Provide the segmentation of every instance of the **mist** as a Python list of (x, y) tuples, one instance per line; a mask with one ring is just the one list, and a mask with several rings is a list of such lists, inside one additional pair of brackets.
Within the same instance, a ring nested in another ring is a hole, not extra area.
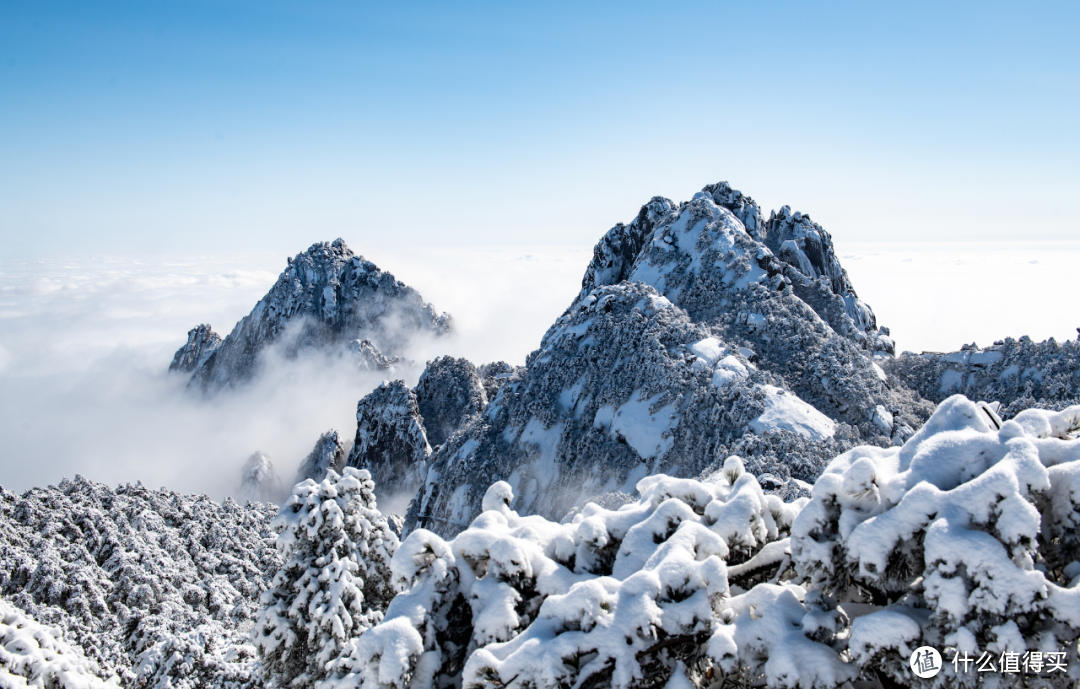
[(0, 486), (19, 492), (78, 474), (110, 485), (138, 481), (148, 486), (206, 494), (216, 499), (238, 494), (242, 464), (257, 449), (269, 455), (282, 482), (290, 486), (300, 463), (323, 432), (335, 428), (346, 440), (354, 436), (356, 402), (387, 378), (401, 378), (414, 386), (427, 360), (445, 354), (467, 357), (477, 364), (500, 359), (519, 365), (576, 294), (592, 247), (408, 252), (366, 256), (418, 291), (439, 310), (453, 314), (455, 334), (444, 338), (414, 337), (406, 351), (388, 352), (414, 361), (390, 371), (360, 373), (351, 357), (309, 352), (288, 360), (272, 347), (264, 355), (259, 376), (249, 384), (207, 397), (186, 391), (187, 376), (167, 373), (168, 365), (192, 326), (208, 322), (224, 337), (270, 288), (286, 263), (279, 253), (209, 256), (84, 257), (60, 260), (0, 261)]
[[(391, 372), (361, 373), (349, 358), (310, 353), (288, 361), (272, 349), (264, 359), (263, 373), (250, 384), (206, 398), (186, 391), (186, 376), (167, 374), (168, 363), (192, 326), (208, 322), (224, 337), (270, 288), (285, 265), (285, 253), (119, 257), (88, 256), (61, 260), (0, 260), (0, 486), (19, 492), (79, 474), (110, 485), (131, 482), (221, 498), (238, 493), (242, 463), (257, 449), (271, 456), (281, 482), (288, 486), (321, 433), (334, 428), (346, 439), (354, 437), (356, 402), (386, 378), (400, 378), (414, 386), (427, 360), (446, 354), (466, 357), (477, 364), (500, 360), (519, 365), (577, 293), (592, 250), (592, 245), (545, 247), (378, 248), (375, 254), (352, 248), (419, 291), (425, 300), (453, 315), (454, 335), (442, 338), (413, 338), (406, 352), (384, 352), (414, 361)], [(973, 340), (984, 346), (1005, 336), (1074, 338), (1080, 316), (1069, 300), (1071, 271), (1080, 257), (1080, 244), (900, 245), (839, 243), (839, 253), (860, 296), (875, 309), (880, 323), (891, 327), (899, 350), (951, 351)]]

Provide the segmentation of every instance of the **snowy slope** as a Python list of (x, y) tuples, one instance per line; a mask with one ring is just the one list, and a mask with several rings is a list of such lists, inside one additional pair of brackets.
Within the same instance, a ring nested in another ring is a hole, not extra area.
[[(506, 480), (517, 495), (514, 507), (524, 513), (557, 518), (584, 499), (615, 492), (629, 493), (640, 478), (657, 472), (689, 477), (716, 470), (729, 454), (750, 444), (767, 459), (752, 464), (762, 474), (766, 464), (784, 480), (794, 472), (796, 479), (813, 480), (828, 458), (854, 443), (854, 430), (813, 412), (812, 421), (800, 425), (776, 420), (771, 400), (783, 383), (747, 360), (743, 351), (713, 337), (708, 329), (691, 321), (687, 313), (646, 285), (631, 282), (594, 289), (553, 325), (519, 377), (504, 385), (480, 415), (469, 420), (433, 454), (424, 483), (406, 518), (406, 529), (424, 526), (440, 533), (455, 533), (479, 513), (480, 501), (491, 480)], [(789, 463), (768, 462), (770, 445), (794, 456)], [(803, 412), (812, 408), (789, 390), (785, 393)]]

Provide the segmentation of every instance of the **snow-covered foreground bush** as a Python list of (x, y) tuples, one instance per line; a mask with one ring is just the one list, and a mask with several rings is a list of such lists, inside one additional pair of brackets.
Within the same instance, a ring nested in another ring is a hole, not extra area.
[(193, 496), (129, 485), (113, 489), (78, 477), (54, 487), (32, 489), (21, 496), (0, 489), (0, 592), (6, 600), (22, 609), (42, 624), (61, 629), (66, 642), (77, 647), (106, 676), (119, 675), (123, 686), (146, 688), (252, 687), (257, 679), (255, 653), (247, 634), (259, 609), (259, 597), (280, 563), (269, 526), (277, 507), (258, 504), (240, 506), (230, 499), (219, 505), (205, 496)]
[[(1080, 406), (1058, 413), (1031, 410), (1004, 424), (986, 407), (957, 396), (944, 402), (923, 429), (900, 448), (859, 447), (836, 458), (815, 485), (812, 499), (786, 503), (763, 491), (738, 458), (729, 458), (722, 471), (701, 481), (652, 476), (639, 482), (640, 499), (613, 512), (590, 504), (565, 525), (514, 513), (510, 485), (499, 481), (488, 490), (481, 515), (451, 542), (423, 529), (406, 537), (390, 563), (399, 592), (379, 624), (352, 640), (320, 689), (400, 689), (459, 684), (464, 687), (719, 687), (724, 686), (835, 687), (859, 680), (907, 686), (1014, 685), (1022, 681), (1009, 664), (996, 674), (978, 673), (974, 665), (950, 665), (954, 653), (991, 656), (996, 666), (1027, 651), (1066, 652), (1067, 673), (1030, 665), (1023, 680), (1032, 686), (1072, 686), (1080, 672), (1075, 646), (1080, 626), (1080, 474)], [(938, 647), (947, 664), (936, 678), (920, 681), (908, 668), (908, 655), (921, 644)]]
[(52, 689), (103, 689), (117, 686), (116, 677), (103, 682), (99, 667), (65, 642), (60, 630), (41, 625), (17, 608), (0, 599), (0, 687), (7, 689), (16, 689), (24, 687), (40, 687)]
[(325, 479), (318, 483), (310, 478), (296, 485), (272, 525), (279, 533), (277, 545), (284, 563), (275, 575), (270, 588), (262, 597), (263, 609), (253, 632), (267, 685), (279, 687), (308, 687), (326, 676), (328, 667), (338, 659), (344, 644), (379, 621), (390, 597), (390, 561), (399, 541), (377, 509), (369, 472), (346, 467), (341, 475), (329, 468)]

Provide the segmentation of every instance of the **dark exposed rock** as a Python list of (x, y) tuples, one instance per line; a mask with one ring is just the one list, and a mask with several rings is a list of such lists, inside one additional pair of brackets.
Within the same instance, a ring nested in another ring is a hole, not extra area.
[(428, 441), (433, 446), (441, 445), (459, 428), (466, 419), (479, 413), (487, 403), (486, 393), (474, 365), (466, 359), (446, 356), (429, 361), (414, 391)]
[(310, 479), (320, 482), (324, 479), (328, 470), (332, 469), (339, 473), (344, 468), (347, 457), (346, 449), (336, 430), (331, 430), (322, 435), (316, 443), (311, 453), (303, 460), (298, 469), (294, 484)]
[(188, 332), (187, 341), (175, 354), (172, 362), (169, 367), (169, 372), (191, 373), (204, 363), (207, 358), (222, 344), (222, 338), (214, 332), (209, 324), (200, 324)]
[(312, 349), (341, 353), (353, 342), (366, 339), (380, 352), (401, 351), (416, 333), (443, 334), (450, 330), (450, 315), (440, 315), (414, 290), (351, 251), (339, 238), (332, 243), (319, 243), (293, 258), (270, 291), (209, 356), (194, 371), (189, 385), (202, 389), (211, 390), (246, 382), (256, 373), (261, 353), (272, 344), (281, 345), (286, 356), (296, 356), (301, 350)]
[(423, 479), (431, 451), (417, 403), (416, 395), (401, 381), (384, 383), (359, 401), (357, 409), (357, 430), (353, 446), (346, 462), (346, 466), (369, 470), (380, 499), (415, 492)]

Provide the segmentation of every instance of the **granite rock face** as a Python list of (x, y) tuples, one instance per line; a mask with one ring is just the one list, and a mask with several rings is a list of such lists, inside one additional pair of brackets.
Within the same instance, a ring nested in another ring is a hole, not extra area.
[(401, 352), (412, 338), (420, 334), (439, 336), (450, 331), (451, 317), (445, 313), (440, 315), (414, 290), (351, 251), (341, 239), (318, 243), (288, 261), (288, 266), (268, 293), (216, 348), (194, 369), (189, 386), (209, 391), (245, 383), (257, 373), (261, 354), (272, 345), (280, 346), (285, 357), (294, 357), (303, 350), (317, 350), (340, 354), (358, 341), (367, 340), (378, 356), (373, 359), (378, 367), (382, 362), (383, 352)]
[(893, 385), (878, 362), (888, 356), (889, 332), (878, 327), (871, 309), (859, 300), (837, 259), (830, 235), (807, 217), (783, 209), (765, 222), (751, 198), (719, 182), (680, 204), (656, 196), (627, 225), (617, 224), (597, 244), (577, 298), (548, 332), (521, 372), (502, 369), (508, 380), (489, 394), (490, 403), (435, 450), (423, 484), (406, 517), (405, 532), (420, 526), (452, 535), (480, 512), (480, 500), (492, 480), (507, 480), (516, 495), (514, 509), (556, 519), (588, 498), (628, 493), (643, 475), (708, 476), (732, 453), (747, 454), (747, 467), (781, 492), (798, 491), (798, 481), (813, 481), (829, 458), (861, 441), (887, 445), (903, 443), (930, 414), (934, 406), (902, 386)]
[(172, 362), (169, 367), (169, 371), (190, 374), (200, 367), (222, 343), (222, 338), (214, 332), (209, 324), (200, 324), (188, 332), (187, 341), (175, 354)]
[(487, 403), (486, 392), (475, 366), (466, 359), (443, 356), (429, 362), (414, 390), (427, 435), (428, 442), (433, 446), (441, 445), (470, 417), (480, 413)]
[(294, 481), (294, 485), (308, 479), (312, 479), (317, 483), (321, 482), (326, 476), (328, 470), (332, 469), (339, 474), (345, 466), (348, 453), (336, 430), (330, 430), (322, 435), (316, 443), (312, 451), (300, 464)]
[(484, 492), (492, 480), (505, 480), (516, 487), (516, 510), (558, 518), (587, 498), (631, 492), (639, 478), (658, 473), (692, 477), (716, 471), (735, 447), (753, 437), (761, 444), (783, 446), (800, 461), (770, 462), (765, 451), (760, 469), (780, 471), (779, 482), (813, 479), (829, 457), (859, 437), (853, 428), (830, 419), (783, 386), (783, 380), (755, 366), (740, 348), (720, 340), (648, 285), (630, 282), (597, 288), (565, 313), (544, 336), (540, 349), (529, 356), (525, 373), (502, 387), (493, 401), (434, 452), (424, 484), (406, 515), (406, 530), (420, 526), (445, 534), (462, 529), (478, 512)]
[(369, 471), (380, 499), (414, 493), (422, 482), (431, 452), (415, 394), (402, 380), (384, 383), (358, 402), (356, 418), (358, 426), (352, 449), (347, 458), (346, 466)]

